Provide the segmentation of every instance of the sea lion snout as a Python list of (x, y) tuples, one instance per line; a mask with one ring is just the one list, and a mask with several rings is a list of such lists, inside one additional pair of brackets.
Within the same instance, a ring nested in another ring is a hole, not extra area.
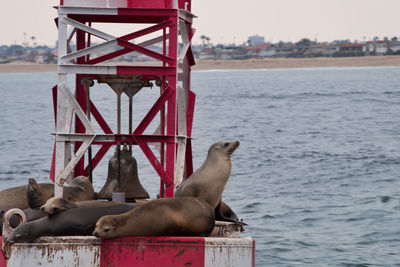
[(226, 153), (231, 154), (235, 151), (240, 144), (240, 142), (236, 140), (237, 141), (225, 141), (219, 142), (219, 145), (217, 146), (217, 150), (219, 146), (219, 150), (220, 149)]
[(231, 146), (230, 151), (232, 153), (239, 147), (240, 143), (239, 141), (233, 141)]

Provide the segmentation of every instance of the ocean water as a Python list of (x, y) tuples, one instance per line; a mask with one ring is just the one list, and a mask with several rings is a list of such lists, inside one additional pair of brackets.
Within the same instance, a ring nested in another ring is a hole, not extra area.
[[(238, 140), (242, 143), (232, 157), (232, 174), (222, 197), (248, 225), (244, 234), (256, 239), (256, 266), (400, 266), (400, 68), (322, 68), (315, 69), (219, 71), (206, 71), (192, 72), (192, 89), (197, 94), (193, 133), (193, 146), (194, 168), (198, 168), (204, 161), (209, 145), (220, 140)], [(54, 136), (50, 135), (54, 130), (51, 88), (56, 82), (56, 73), (31, 73), (27, 74), (0, 74), (0, 189), (23, 184), (31, 177), (45, 183), (48, 179)], [(112, 121), (115, 117), (115, 94), (105, 86), (97, 86), (91, 93), (94, 102), (106, 118)], [(159, 186), (157, 175), (139, 150), (135, 147), (134, 154), (138, 161), (140, 180), (154, 199)], [(157, 88), (142, 90), (134, 99), (134, 119), (136, 125), (159, 93)], [(111, 150), (94, 173), (95, 186), (98, 191), (104, 183), (107, 173), (107, 159), (113, 155)], [(115, 122), (109, 125), (115, 130)]]

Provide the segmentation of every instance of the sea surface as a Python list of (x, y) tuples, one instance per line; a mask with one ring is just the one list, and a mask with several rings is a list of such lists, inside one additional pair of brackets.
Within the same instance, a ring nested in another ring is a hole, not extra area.
[[(241, 144), (232, 157), (232, 171), (223, 198), (248, 225), (244, 234), (256, 239), (256, 266), (400, 266), (400, 68), (339, 68), (221, 71), (204, 71), (192, 72), (192, 87), (197, 95), (193, 133), (194, 169), (201, 165), (211, 144), (220, 140), (239, 140)], [(30, 176), (41, 182), (47, 182), (54, 142), (54, 125), (51, 89), (57, 81), (57, 75), (52, 73), (0, 74), (0, 189), (25, 184)], [(95, 104), (109, 121), (112, 129), (116, 128), (116, 96), (106, 85), (96, 86), (90, 91)], [(158, 192), (159, 182), (157, 175), (139, 149), (135, 147), (134, 154), (138, 161), (140, 180), (153, 199)], [(143, 89), (134, 98), (134, 124), (138, 123), (159, 93), (159, 88)], [(96, 191), (101, 188), (107, 176), (107, 162), (114, 152), (110, 151), (94, 173)], [(128, 118), (124, 118), (124, 132)], [(125, 96), (123, 110), (127, 109)], [(68, 85), (73, 88), (73, 80)]]

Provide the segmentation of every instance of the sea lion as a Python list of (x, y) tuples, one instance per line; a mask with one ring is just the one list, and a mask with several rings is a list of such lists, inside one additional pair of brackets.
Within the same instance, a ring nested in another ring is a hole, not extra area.
[(45, 204), (40, 207), (40, 210), (45, 213), (50, 215), (54, 214), (59, 213), (66, 210), (79, 207), (78, 206), (78, 204), (64, 198), (57, 197), (53, 197), (53, 198), (48, 199)]
[[(43, 211), (27, 208), (29, 209), (24, 209), (23, 211), (26, 217), (26, 220), (27, 222), (35, 220), (48, 215), (47, 213), (41, 212)], [(16, 228), (20, 223), (20, 218), (17, 216), (11, 216), (9, 222), (9, 223), (12, 228)], [(0, 210), (0, 235), (2, 235), (2, 232), (4, 220), (5, 210)]]
[(112, 215), (124, 213), (129, 211), (138, 205), (134, 203), (124, 203), (126, 204), (121, 204), (98, 207), (79, 207), (62, 212), (51, 216), (47, 216), (18, 226), (11, 234), (8, 240), (9, 243), (30, 242), (34, 241), (37, 238), (43, 236), (82, 235), (89, 235), (92, 233), (96, 223), (99, 218), (105, 215)]
[(213, 208), (206, 202), (197, 198), (163, 198), (149, 201), (128, 212), (118, 215), (111, 215), (105, 216), (99, 219), (93, 232), (96, 237), (107, 238), (111, 238), (125, 236), (191, 236), (195, 235), (208, 234), (213, 230), (215, 222), (215, 217)]
[[(13, 187), (3, 190), (0, 191), (0, 209), (7, 210), (14, 208), (25, 209), (29, 208), (28, 202), (27, 199), (27, 184), (22, 186)], [(41, 190), (42, 190), (48, 194), (53, 190), (54, 192), (54, 184), (50, 183), (42, 183), (40, 184), (39, 185)]]
[(181, 183), (175, 192), (175, 197), (197, 197), (202, 199), (209, 203), (215, 210), (221, 200), (224, 189), (230, 175), (231, 169), (231, 155), (239, 145), (239, 141), (222, 141), (214, 144), (209, 148), (207, 158), (200, 168), (195, 171), (190, 177)]
[(215, 220), (219, 221), (234, 222), (238, 222), (239, 220), (239, 219), (236, 214), (225, 202), (221, 201), (220, 201), (215, 209)]
[[(87, 177), (83, 176), (78, 176), (72, 180), (71, 184), (63, 187), (63, 197), (69, 200), (73, 201), (77, 201), (90, 200), (94, 199), (94, 190), (92, 185)], [(41, 190), (41, 189), (34, 179), (29, 179), (29, 183), (27, 193), (27, 198), (30, 208), (35, 209), (39, 208), (46, 203), (47, 200), (54, 196), (54, 187), (50, 190), (49, 195), (45, 190)]]
[[(29, 208), (38, 209), (42, 205), (43, 205), (48, 198), (54, 196), (54, 183), (43, 183), (37, 184), (35, 180), (31, 178), (28, 185), (14, 187), (3, 190), (0, 191), (0, 210), (7, 210), (13, 208), (25, 209)], [(64, 197), (70, 200), (75, 201), (87, 200), (94, 199), (94, 189), (88, 178), (83, 176), (79, 176), (74, 178), (70, 185), (64, 186)], [(28, 187), (32, 190), (28, 192)], [(32, 198), (28, 202), (28, 197)], [(29, 206), (30, 202), (33, 206)]]
[(120, 204), (122, 203), (120, 202), (103, 201), (99, 200), (89, 200), (74, 202), (64, 198), (57, 197), (53, 197), (53, 198), (48, 199), (46, 203), (40, 207), (40, 211), (46, 214), (46, 215), (50, 215), (62, 212), (66, 210), (81, 207), (101, 207)]
[(33, 209), (34, 209), (41, 206), (41, 205), (47, 201), (47, 199), (51, 198), (51, 194), (50, 196), (46, 191), (41, 188), (37, 182), (33, 178), (29, 178), (28, 181), (27, 191), (26, 195), (29, 207)]

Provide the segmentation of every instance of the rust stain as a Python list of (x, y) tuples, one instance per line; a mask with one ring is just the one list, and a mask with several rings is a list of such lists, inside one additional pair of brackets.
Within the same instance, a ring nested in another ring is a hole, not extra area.
[(177, 253), (175, 257), (179, 257), (184, 254), (185, 250), (186, 249), (183, 249), (181, 250)]

